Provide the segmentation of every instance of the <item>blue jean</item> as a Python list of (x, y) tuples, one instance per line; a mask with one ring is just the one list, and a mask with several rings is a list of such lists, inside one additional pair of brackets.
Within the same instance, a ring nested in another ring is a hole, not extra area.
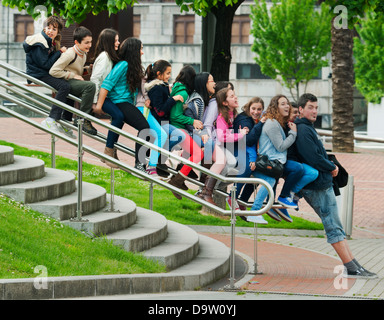
[[(124, 124), (124, 116), (120, 109), (108, 98), (106, 98), (102, 107), (103, 111), (111, 116), (111, 125), (112, 125), (120, 129), (122, 129)], [(107, 135), (106, 146), (106, 147), (110, 148), (114, 148), (115, 143), (118, 141), (119, 135), (119, 134), (109, 130)]]
[[(236, 192), (236, 199), (238, 199), (244, 185), (244, 188), (240, 198), (244, 201), (247, 202), (254, 190), (254, 186), (255, 185), (251, 184), (238, 183), (237, 185)], [(245, 165), (243, 170), (237, 175), (237, 177), (242, 178), (246, 178), (250, 177), (253, 173), (249, 166), (249, 156), (250, 155), (246, 154), (246, 159), (245, 163), (248, 165)]]
[(303, 166), (304, 172), (304, 173), (301, 179), (295, 184), (291, 190), (292, 191), (295, 193), (297, 193), (301, 190), (308, 184), (312, 182), (317, 179), (319, 173), (318, 170), (315, 169), (308, 165), (304, 163), (300, 164)]
[[(268, 194), (268, 190), (263, 186), (261, 186), (258, 191), (257, 193), (253, 204), (251, 210), (257, 210), (261, 209), (262, 206), (265, 199), (267, 198)], [(253, 171), (253, 177), (265, 180), (269, 185), (273, 188), (276, 182), (276, 179), (263, 174), (257, 171)]]
[(321, 219), (327, 236), (327, 243), (333, 244), (344, 240), (346, 236), (342, 225), (339, 217), (337, 204), (335, 195), (332, 186), (327, 189), (323, 190), (318, 190), (302, 189), (301, 193), (308, 204), (311, 206)]
[(164, 122), (161, 123), (161, 126), (167, 134), (168, 138), (164, 146), (164, 148), (170, 151), (177, 145), (185, 140), (186, 136), (186, 135), (183, 131), (168, 123), (164, 121)]
[(200, 135), (194, 134), (192, 136), (195, 141), (200, 148), (204, 148), (204, 163), (207, 164), (212, 164), (212, 157), (215, 147), (215, 142), (210, 138), (209, 137), (208, 141), (204, 144)]
[(284, 165), (284, 169), (283, 176), (285, 177), (285, 181), (282, 189), (280, 195), (282, 197), (289, 197), (291, 192), (293, 188), (299, 181), (303, 176), (304, 172), (304, 169), (301, 163), (291, 160), (287, 160), (285, 164)]
[[(154, 116), (149, 112), (147, 119), (150, 129), (154, 131), (150, 135), (155, 138), (153, 144), (157, 145), (158, 147), (163, 148), (164, 144), (166, 143), (167, 137), (168, 137), (166, 132), (161, 126)], [(159, 156), (159, 152), (154, 150), (151, 150), (150, 155), (148, 166), (156, 166), (158, 161)], [(138, 108), (143, 115), (144, 113), (144, 106), (139, 106)]]

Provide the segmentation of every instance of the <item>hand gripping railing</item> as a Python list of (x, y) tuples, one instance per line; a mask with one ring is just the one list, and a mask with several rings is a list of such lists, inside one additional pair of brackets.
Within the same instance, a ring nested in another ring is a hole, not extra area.
[[(231, 191), (232, 206), (231, 210), (226, 210), (216, 206), (198, 197), (158, 179), (152, 177), (120, 161), (83, 144), (82, 137), (82, 121), (78, 121), (78, 128), (67, 122), (63, 121), (66, 126), (78, 131), (78, 139), (75, 140), (68, 137), (63, 134), (54, 132), (44, 127), (40, 124), (4, 106), (0, 106), (0, 110), (33, 126), (43, 131), (50, 133), (53, 137), (57, 137), (77, 147), (78, 151), (78, 194), (77, 217), (75, 220), (82, 220), (81, 200), (82, 198), (82, 156), (85, 151), (96, 157), (101, 158), (115, 164), (120, 168), (146, 179), (150, 182), (150, 208), (152, 208), (153, 194), (152, 195), (153, 183), (157, 184), (167, 189), (178, 193), (184, 197), (189, 199), (225, 216), (230, 216), (231, 231), (230, 280), (229, 288), (234, 289), (235, 261), (235, 235), (236, 215), (249, 216), (255, 216), (264, 214), (273, 206), (274, 198), (274, 193), (272, 187), (264, 180), (256, 178), (231, 178), (216, 174), (205, 168), (173, 153), (159, 147), (149, 142), (120, 129), (68, 105), (17, 82), (7, 77), (0, 75), (0, 86), (8, 91), (13, 92), (13, 95), (0, 90), (0, 97), (45, 116), (49, 113), (52, 103), (60, 107), (71, 112), (81, 118), (86, 119), (142, 145), (149, 149), (157, 151), (171, 159), (178, 161), (225, 183), (232, 184)], [(234, 208), (235, 202), (236, 187), (237, 183), (246, 183), (259, 184), (263, 186), (267, 189), (269, 195), (268, 200), (265, 206), (258, 210), (242, 211)], [(0, 67), (12, 72), (25, 79), (27, 79), (53, 91), (54, 89), (42, 82), (27, 75), (23, 72), (6, 63), (0, 61)], [(118, 142), (117, 146), (119, 150), (128, 154), (134, 155), (134, 151)], [(112, 167), (111, 172), (111, 210), (113, 210), (113, 182), (114, 170)], [(105, 137), (99, 133), (96, 137), (85, 133), (88, 136), (105, 144)], [(42, 110), (30, 104), (31, 103), (40, 106), (45, 110)], [(193, 181), (189, 180), (201, 186), (200, 182)], [(79, 99), (72, 96), (74, 100), (79, 101)], [(176, 174), (176, 171), (172, 170), (170, 171)], [(38, 99), (32, 98), (37, 95)]]

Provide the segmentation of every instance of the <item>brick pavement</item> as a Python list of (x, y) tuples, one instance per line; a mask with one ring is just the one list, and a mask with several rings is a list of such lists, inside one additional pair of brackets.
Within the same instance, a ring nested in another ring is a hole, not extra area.
[[(337, 279), (335, 284), (335, 279), (340, 272), (334, 272), (336, 267), (340, 265), (340, 260), (329, 256), (312, 251), (284, 245), (259, 240), (257, 251), (258, 270), (263, 273), (254, 276), (241, 286), (241, 290), (252, 290), (260, 292), (270, 292), (293, 293), (308, 294), (331, 295), (344, 295), (355, 283), (356, 279), (345, 279), (345, 287), (341, 286)], [(246, 236), (236, 236), (235, 247), (236, 251), (240, 252), (254, 259), (254, 241)], [(224, 243), (229, 247), (230, 245), (230, 236), (226, 234), (208, 233), (205, 234)]]
[[(308, 248), (302, 248), (298, 245), (289, 243), (290, 239), (288, 236), (286, 246), (281, 243), (270, 243), (266, 241), (260, 241), (258, 246), (259, 268), (264, 274), (255, 276), (241, 288), (248, 290), (334, 295), (344, 295), (348, 289), (337, 289), (334, 285), (334, 280), (337, 275), (333, 272), (335, 267), (340, 264), (338, 259), (326, 253)], [(384, 176), (384, 152), (363, 150), (355, 150), (358, 152), (351, 154), (336, 154), (339, 160), (354, 178), (355, 191), (353, 217), (353, 228), (352, 238), (357, 239), (384, 239)], [(0, 139), (33, 149), (50, 152), (50, 135), (41, 132), (37, 129), (16, 119), (10, 118), (0, 118)], [(239, 235), (236, 238), (236, 250), (245, 254), (251, 258), (253, 257), (253, 240)], [(59, 140), (56, 144), (56, 154), (77, 160), (77, 148)], [(305, 202), (301, 200), (300, 207), (300, 212), (290, 211), (293, 216), (301, 216), (310, 220), (319, 221), (318, 217)], [(373, 283), (378, 284), (375, 289), (382, 297), (384, 294), (383, 283), (379, 282), (367, 282), (364, 286), (353, 280), (348, 280), (348, 288), (355, 287), (352, 285), (357, 284), (367, 292)], [(89, 138), (85, 137), (84, 143), (102, 152), (105, 147)], [(224, 234), (208, 234), (229, 246), (230, 237)], [(104, 165), (96, 158), (86, 153), (84, 153), (84, 161), (99, 165)], [(134, 159), (120, 152), (119, 156), (121, 160), (131, 165)], [(133, 147), (133, 143), (122, 137), (121, 141)], [(324, 239), (320, 239), (323, 247), (329, 246)], [(135, 133), (132, 128), (125, 126), (125, 130)], [(105, 128), (98, 128), (101, 132), (106, 133)], [(364, 252), (366, 243), (360, 248)], [(383, 264), (380, 262), (377, 268), (381, 268)], [(383, 255), (379, 251), (377, 255)]]

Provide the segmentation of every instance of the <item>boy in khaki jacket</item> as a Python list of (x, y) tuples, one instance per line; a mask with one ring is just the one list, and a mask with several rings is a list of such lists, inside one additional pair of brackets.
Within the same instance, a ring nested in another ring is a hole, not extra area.
[[(92, 32), (85, 27), (81, 26), (74, 30), (73, 36), (75, 45), (64, 52), (51, 68), (49, 72), (50, 75), (56, 78), (61, 78), (67, 80), (70, 86), (70, 93), (81, 98), (80, 110), (91, 115), (92, 109), (93, 99), (95, 92), (95, 84), (90, 81), (85, 81), (82, 77), (84, 73), (84, 67), (87, 59), (87, 55), (92, 45)], [(97, 135), (97, 130), (94, 128), (89, 120), (85, 120), (84, 123), (83, 130), (88, 133), (93, 135)]]

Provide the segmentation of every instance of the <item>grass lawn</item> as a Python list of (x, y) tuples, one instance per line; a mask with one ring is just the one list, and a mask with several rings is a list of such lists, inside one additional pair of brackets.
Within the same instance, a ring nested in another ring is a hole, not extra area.
[[(211, 216), (205, 216), (200, 214), (201, 206), (188, 199), (177, 200), (170, 191), (158, 185), (154, 185), (154, 193), (153, 210), (162, 214), (169, 220), (175, 221), (183, 224), (196, 225), (205, 225), (226, 226), (230, 225), (230, 221)], [(149, 183), (141, 180), (122, 170), (115, 170), (115, 194), (134, 201), (140, 207), (149, 208)], [(110, 193), (110, 169), (104, 167), (83, 163), (83, 181), (93, 183), (103, 187)], [(278, 222), (264, 215), (265, 219), (269, 222), (267, 226), (259, 225), (259, 227), (275, 228), (296, 229), (322, 230), (324, 226), (320, 223), (312, 222), (294, 216), (292, 224), (284, 221)], [(15, 154), (25, 156), (38, 158), (44, 161), (47, 167), (51, 167), (51, 161), (50, 154), (43, 152), (32, 150), (9, 143), (0, 140), (0, 144), (13, 147)], [(56, 156), (56, 169), (72, 171), (76, 176), (77, 172), (77, 162), (60, 156)], [(244, 226), (253, 227), (253, 223), (246, 222), (237, 217), (237, 226)], [(196, 191), (189, 191), (193, 193)]]
[(165, 267), (140, 255), (125, 251), (114, 245), (111, 241), (104, 238), (93, 239), (57, 221), (32, 210), (28, 207), (0, 194), (0, 279), (37, 277), (42, 270), (38, 268), (35, 273), (36, 266), (44, 266), (47, 271), (47, 276), (69, 276), (90, 275), (152, 273), (165, 272)]

